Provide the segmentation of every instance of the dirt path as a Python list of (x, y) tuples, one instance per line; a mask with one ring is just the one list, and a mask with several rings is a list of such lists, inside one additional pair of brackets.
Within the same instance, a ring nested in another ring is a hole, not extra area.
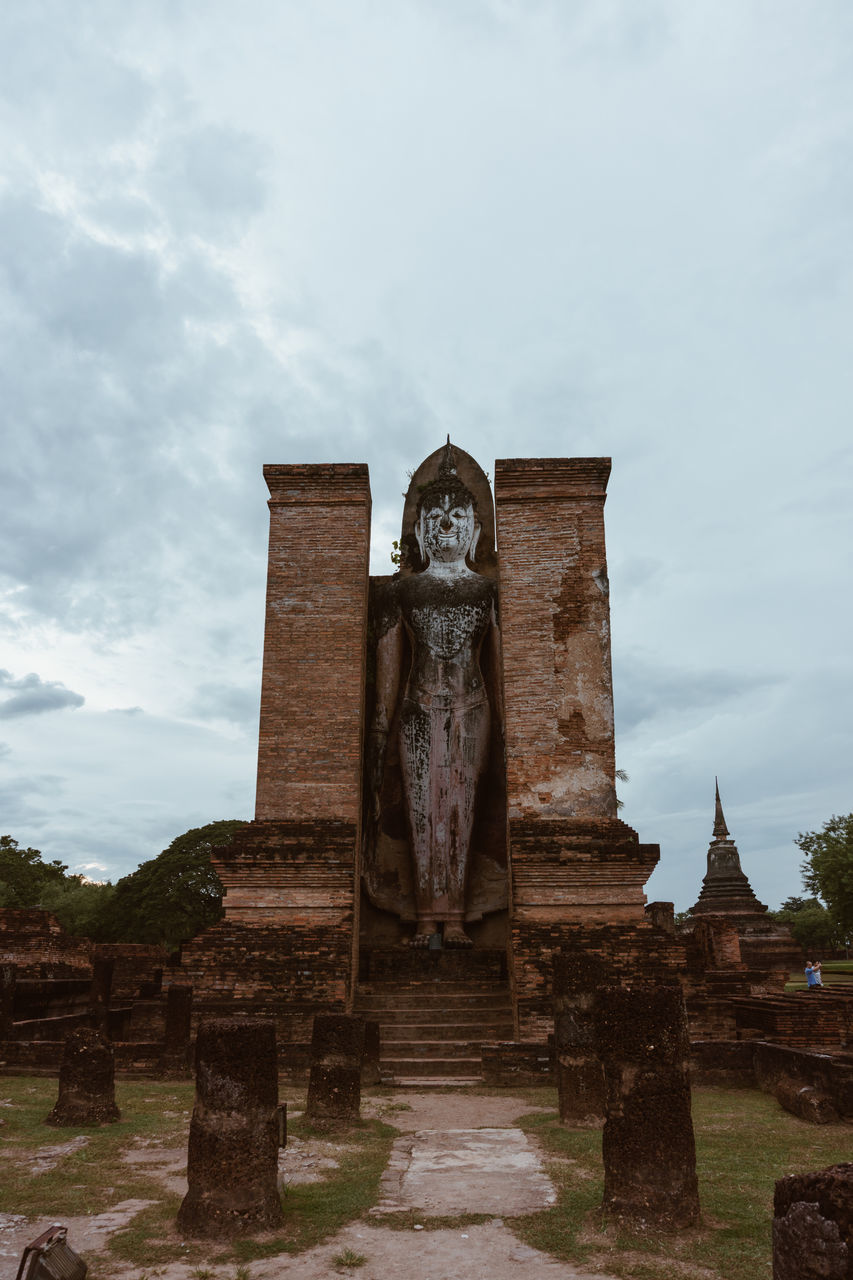
[[(281, 1256), (250, 1264), (251, 1279), (324, 1280), (339, 1274), (374, 1280), (397, 1276), (405, 1280), (586, 1280), (612, 1280), (562, 1263), (519, 1242), (506, 1224), (514, 1213), (524, 1213), (553, 1203), (553, 1190), (534, 1144), (513, 1123), (520, 1116), (538, 1109), (517, 1098), (405, 1091), (386, 1097), (364, 1099), (363, 1115), (378, 1115), (402, 1131), (383, 1183), (384, 1198), (391, 1187), (396, 1200), (387, 1207), (415, 1209), (424, 1220), (409, 1230), (386, 1228), (375, 1215), (349, 1224), (332, 1239), (294, 1258)], [(69, 1242), (78, 1252), (103, 1252), (111, 1233), (129, 1222), (148, 1202), (126, 1200), (90, 1216), (66, 1220)], [(52, 1221), (11, 1219), (0, 1214), (0, 1280), (14, 1280), (22, 1249)], [(318, 1144), (293, 1141), (282, 1155), (283, 1176), (295, 1182), (320, 1178), (334, 1162), (334, 1152)], [(128, 1152), (129, 1161), (142, 1163), (172, 1191), (185, 1189), (185, 1152), (143, 1145)], [(493, 1220), (473, 1225), (430, 1230), (428, 1216), (494, 1212)], [(150, 1272), (163, 1280), (197, 1280), (198, 1265), (176, 1263)], [(139, 1267), (123, 1267), (110, 1260), (107, 1267), (116, 1280), (139, 1280)], [(349, 1251), (365, 1260), (357, 1269), (336, 1270), (335, 1259)], [(234, 1280), (234, 1265), (206, 1267), (211, 1280)]]

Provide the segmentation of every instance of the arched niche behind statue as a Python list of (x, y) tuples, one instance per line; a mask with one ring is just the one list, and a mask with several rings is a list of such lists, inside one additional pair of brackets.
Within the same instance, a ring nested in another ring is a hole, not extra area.
[[(407, 937), (416, 918), (413, 871), (397, 742), (399, 708), (389, 732), (387, 757), (381, 789), (378, 821), (373, 814), (373, 797), (364, 791), (361, 938), (363, 946), (387, 944)], [(493, 715), (487, 767), (480, 782), (470, 851), (465, 925), (476, 946), (502, 947), (506, 939), (508, 894), (506, 835), (506, 784), (503, 737), (499, 718)], [(366, 725), (371, 723), (375, 706), (375, 653), (394, 585), (402, 577), (425, 569), (415, 535), (415, 522), (420, 495), (448, 464), (448, 445), (443, 445), (423, 461), (413, 474), (405, 497), (400, 542), (400, 566), (397, 574), (372, 578), (368, 647)], [(453, 444), (449, 455), (456, 475), (473, 496), (480, 531), (474, 553), (466, 563), (477, 573), (497, 581), (494, 504), (489, 480), (475, 459)], [(480, 660), (486, 683), (502, 685), (500, 662), (484, 652)], [(407, 671), (412, 659), (409, 651), (403, 653), (403, 670)]]
[[(477, 518), (480, 524), (480, 533), (473, 560), (469, 559), (471, 568), (487, 577), (497, 578), (497, 560), (495, 548), (495, 521), (493, 497), (488, 478), (483, 470), (472, 456), (453, 444), (452, 448), (453, 464), (457, 476), (474, 497)], [(415, 536), (415, 524), (419, 497), (426, 487), (438, 477), (448, 446), (443, 445), (423, 461), (413, 474), (405, 496), (400, 541), (400, 574), (420, 572), (425, 566)]]

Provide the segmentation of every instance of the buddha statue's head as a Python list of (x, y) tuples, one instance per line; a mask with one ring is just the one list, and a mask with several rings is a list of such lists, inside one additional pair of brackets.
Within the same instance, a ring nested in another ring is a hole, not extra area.
[(419, 498), (415, 523), (415, 535), (422, 558), (425, 562), (452, 563), (463, 563), (469, 555), (473, 561), (480, 529), (474, 497), (452, 469), (451, 447), (448, 443), (444, 460), (437, 476), (424, 489)]

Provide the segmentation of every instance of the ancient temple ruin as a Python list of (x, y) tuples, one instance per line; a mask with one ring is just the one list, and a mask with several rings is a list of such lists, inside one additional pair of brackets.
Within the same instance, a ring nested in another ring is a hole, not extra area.
[[(389, 1003), (402, 1010), (411, 984), (419, 984), (418, 1026), (445, 1029), (466, 993), (483, 1007), (483, 1020), (459, 1023), (455, 1067), (436, 1041), (432, 1073), (471, 1074), (483, 1039), (544, 1039), (552, 1025), (551, 956), (566, 926), (607, 926), (649, 933), (643, 888), (660, 854), (617, 817), (607, 568), (603, 513), (611, 461), (600, 458), (508, 459), (495, 462), (494, 493), (479, 463), (448, 441), (413, 473), (403, 508), (400, 571), (383, 579), (368, 577), (371, 493), (365, 465), (278, 465), (266, 467), (271, 524), (255, 820), (214, 861), (226, 889), (224, 920), (184, 948), (183, 966), (200, 1012), (224, 1013), (237, 1004), (276, 1019), (284, 1043), (308, 1044), (312, 1014), (357, 1009), (378, 1018)], [(417, 1066), (404, 1032), (390, 1069), (404, 1076)]]

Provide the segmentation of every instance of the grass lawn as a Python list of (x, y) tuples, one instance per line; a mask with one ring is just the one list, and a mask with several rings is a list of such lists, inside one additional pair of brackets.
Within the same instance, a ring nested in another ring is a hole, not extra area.
[(513, 1228), (527, 1243), (562, 1258), (633, 1280), (681, 1280), (712, 1275), (730, 1280), (770, 1280), (772, 1203), (775, 1181), (786, 1174), (813, 1170), (850, 1159), (853, 1137), (849, 1125), (812, 1126), (784, 1112), (772, 1096), (746, 1089), (695, 1088), (692, 1096), (702, 1221), (698, 1228), (668, 1236), (644, 1229), (633, 1231), (601, 1217), (598, 1210), (603, 1194), (600, 1132), (563, 1129), (554, 1116), (526, 1116), (519, 1125), (536, 1136), (556, 1160), (549, 1171), (558, 1188), (558, 1204), (551, 1210), (516, 1221)]
[[(184, 1260), (201, 1280), (210, 1264), (226, 1265), (242, 1277), (255, 1259), (300, 1252), (333, 1236), (345, 1223), (361, 1218), (378, 1198), (378, 1184), (397, 1130), (378, 1120), (366, 1121), (337, 1137), (339, 1163), (325, 1181), (287, 1187), (284, 1194), (285, 1224), (276, 1232), (228, 1244), (182, 1241), (173, 1226), (180, 1200), (147, 1168), (125, 1162), (122, 1154), (143, 1144), (184, 1154), (194, 1090), (191, 1083), (119, 1080), (116, 1091), (122, 1122), (103, 1128), (52, 1129), (42, 1124), (56, 1097), (56, 1080), (7, 1076), (0, 1083), (0, 1138), (4, 1156), (0, 1170), (0, 1204), (5, 1213), (64, 1220), (104, 1210), (131, 1197), (155, 1202), (110, 1238), (108, 1252), (89, 1255), (91, 1280), (107, 1280), (119, 1260), (149, 1275), (170, 1262)], [(629, 1230), (599, 1217), (603, 1187), (600, 1131), (567, 1130), (559, 1125), (555, 1111), (526, 1115), (518, 1123), (539, 1140), (551, 1160), (551, 1175), (559, 1190), (556, 1207), (506, 1223), (522, 1240), (561, 1259), (634, 1280), (710, 1280), (770, 1280), (770, 1230), (774, 1181), (785, 1173), (817, 1169), (851, 1157), (850, 1126), (810, 1126), (785, 1113), (772, 1098), (753, 1090), (695, 1089), (693, 1103), (703, 1218), (698, 1228), (671, 1236)], [(54, 1167), (33, 1174), (33, 1156), (79, 1135), (88, 1138), (60, 1157)], [(520, 1090), (537, 1106), (556, 1107), (555, 1089)], [(300, 1118), (289, 1124), (290, 1135), (308, 1142), (314, 1135)], [(291, 1108), (304, 1104), (304, 1093), (284, 1091)], [(401, 1105), (390, 1100), (382, 1116), (389, 1120)]]

